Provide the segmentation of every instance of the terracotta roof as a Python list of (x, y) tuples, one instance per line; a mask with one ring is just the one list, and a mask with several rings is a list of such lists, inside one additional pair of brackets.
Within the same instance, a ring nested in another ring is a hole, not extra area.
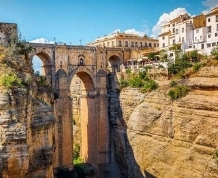
[(165, 32), (157, 36), (160, 37), (165, 36), (170, 34), (170, 30), (169, 32)]

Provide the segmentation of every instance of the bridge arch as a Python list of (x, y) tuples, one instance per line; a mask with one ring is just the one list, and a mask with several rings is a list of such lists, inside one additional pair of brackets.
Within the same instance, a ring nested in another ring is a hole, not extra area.
[(96, 80), (93, 74), (89, 69), (83, 67), (79, 67), (73, 71), (70, 75), (68, 80), (69, 80), (70, 95), (72, 102), (72, 115), (74, 126), (74, 147), (76, 146), (80, 148), (79, 156), (81, 157), (84, 162), (91, 163), (92, 165), (96, 165), (97, 149), (97, 131), (96, 133), (97, 127), (97, 121), (96, 117), (97, 113), (96, 108)]
[(50, 54), (45, 53), (47, 52), (39, 51), (41, 52), (38, 52), (34, 54), (31, 55), (32, 63), (34, 62), (33, 60), (35, 56), (39, 58), (40, 59), (42, 63), (41, 70), (41, 75), (44, 76), (51, 76), (52, 74), (52, 61), (49, 55)]
[(109, 71), (113, 72), (118, 71), (120, 70), (120, 66), (122, 63), (121, 59), (116, 55), (112, 55), (108, 60), (108, 67)]

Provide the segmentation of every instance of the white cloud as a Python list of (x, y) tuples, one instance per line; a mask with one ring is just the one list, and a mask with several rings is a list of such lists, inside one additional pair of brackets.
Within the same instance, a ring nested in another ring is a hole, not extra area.
[(145, 34), (145, 32), (135, 30), (133, 27), (132, 29), (128, 29), (124, 31), (124, 33), (131, 34), (136, 34), (140, 36), (144, 36)]
[(54, 44), (54, 41), (48, 41), (47, 39), (43, 38), (39, 38), (34, 40), (28, 41), (31, 43), (43, 43), (50, 44)]
[(120, 34), (121, 30), (119, 29), (117, 29), (112, 32), (115, 33), (119, 32)]
[(204, 14), (206, 14), (210, 12), (210, 10), (216, 7), (218, 7), (218, 1), (216, 0), (206, 0), (202, 1), (202, 4), (208, 8), (209, 9), (207, 9), (201, 12)]
[(202, 2), (204, 6), (209, 7), (211, 9), (217, 7), (218, 7), (218, 1), (216, 0), (205, 0)]
[(152, 28), (152, 32), (151, 36), (156, 38), (160, 33), (161, 35), (161, 25), (162, 25), (167, 22), (176, 18), (180, 15), (187, 13), (187, 10), (184, 8), (179, 8), (175, 9), (169, 13), (165, 13), (161, 15), (156, 25)]
[[(124, 31), (123, 32), (129, 34), (136, 34), (140, 36), (144, 36), (145, 34), (146, 33), (142, 31), (138, 31), (133, 28), (132, 29), (128, 29)], [(120, 34), (122, 31), (119, 29), (115, 29), (117, 30), (114, 30), (112, 34), (119, 32)]]

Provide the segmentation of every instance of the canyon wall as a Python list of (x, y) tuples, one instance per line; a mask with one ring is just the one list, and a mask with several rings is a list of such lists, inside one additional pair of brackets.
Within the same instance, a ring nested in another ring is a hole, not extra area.
[(4, 178), (8, 177), (13, 178), (21, 178), (28, 177), (37, 178), (41, 177), (48, 178), (53, 178), (53, 167), (52, 167), (54, 143), (54, 127), (55, 119), (53, 114), (52, 103), (54, 99), (53, 94), (47, 87), (43, 87), (39, 88), (37, 84), (32, 82), (29, 89), (19, 88), (12, 90), (8, 90), (1, 88), (0, 97), (0, 177)]
[(201, 178), (218, 178), (218, 165), (215, 153), (218, 149), (218, 74), (218, 67), (204, 67), (192, 78), (180, 80), (180, 83), (188, 86), (192, 89), (186, 96), (173, 102), (166, 93), (170, 88), (169, 81), (163, 82), (159, 82), (159, 89), (150, 93), (142, 94), (139, 90), (127, 88), (122, 90), (120, 96), (120, 100), (123, 113), (123, 117), (127, 125), (127, 137), (132, 149), (135, 160), (139, 166), (143, 175), (149, 177), (167, 178), (171, 177), (176, 178), (192, 177)]

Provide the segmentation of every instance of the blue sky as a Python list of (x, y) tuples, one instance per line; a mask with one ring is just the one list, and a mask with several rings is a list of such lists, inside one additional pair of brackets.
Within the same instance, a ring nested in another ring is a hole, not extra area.
[(112, 33), (116, 30), (131, 32), (141, 34), (145, 33), (150, 36), (158, 35), (160, 25), (163, 21), (181, 13), (187, 12), (191, 15), (198, 15), (202, 12), (208, 11), (210, 8), (218, 5), (218, 0), (122, 0), (54, 0), (0, 0), (0, 22), (17, 23), (22, 36), (28, 41), (30, 41), (42, 38), (53, 42), (55, 37), (56, 42), (64, 42), (68, 44), (84, 45), (98, 37)]

